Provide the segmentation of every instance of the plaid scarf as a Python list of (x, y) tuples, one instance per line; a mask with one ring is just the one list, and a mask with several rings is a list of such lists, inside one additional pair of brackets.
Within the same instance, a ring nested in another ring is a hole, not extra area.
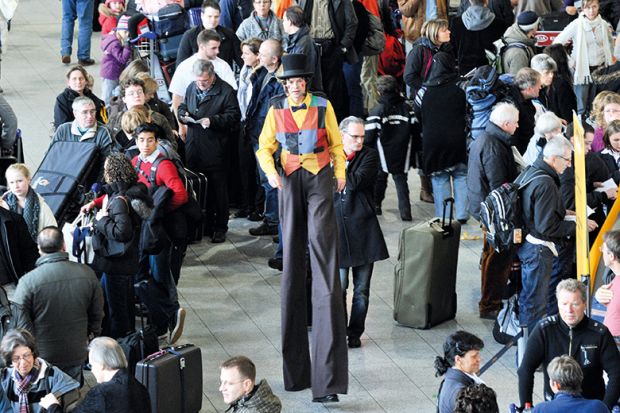
[(12, 379), (15, 383), (15, 391), (19, 398), (19, 413), (30, 413), (31, 411), (28, 400), (28, 394), (31, 388), (31, 384), (35, 381), (39, 374), (40, 365), (37, 359), (32, 369), (24, 378), (21, 377), (16, 368), (13, 368), (12, 375)]
[[(38, 231), (40, 211), (40, 205), (38, 196), (32, 188), (29, 189), (25, 202), (22, 215), (27, 225), (30, 234), (33, 239), (36, 242)], [(18, 200), (16, 195), (11, 192), (6, 192), (5, 199), (10, 211), (18, 213)]]

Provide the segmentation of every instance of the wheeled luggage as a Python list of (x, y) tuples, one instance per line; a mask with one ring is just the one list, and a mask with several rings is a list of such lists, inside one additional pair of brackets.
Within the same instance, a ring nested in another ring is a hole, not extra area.
[(141, 361), (137, 364), (135, 376), (138, 381), (144, 385), (149, 393), (152, 407), (152, 413), (195, 413), (200, 411), (202, 400), (202, 362), (200, 348), (190, 344), (165, 348)]
[[(400, 324), (410, 327), (426, 329), (455, 317), (457, 301), (456, 290), (456, 279), (460, 232), (460, 223), (453, 221), (454, 200), (450, 198), (444, 201), (443, 219), (437, 218), (403, 230), (401, 234), (398, 261), (395, 267), (394, 298), (394, 319)], [(446, 223), (446, 211), (449, 205), (449, 219)]]
[(202, 11), (202, 7), (194, 7), (187, 10), (188, 14), (188, 18), (189, 26), (193, 28), (202, 25), (201, 15)]
[(97, 178), (98, 170), (100, 166), (98, 149), (95, 143), (89, 142), (74, 142), (60, 141), (52, 144), (49, 148), (32, 180), (32, 186), (46, 201), (61, 227), (64, 222), (69, 221), (76, 217), (85, 195)]
[(188, 26), (188, 20), (185, 11), (181, 5), (174, 3), (165, 6), (158, 11), (156, 16), (152, 16), (152, 24), (153, 30), (159, 38), (167, 38), (184, 33)]
[(154, 327), (150, 326), (145, 327), (144, 318), (141, 314), (140, 319), (140, 329), (129, 334), (128, 335), (117, 340), (126, 357), (128, 366), (127, 368), (131, 375), (135, 375), (136, 366), (140, 361), (153, 354), (159, 351), (158, 338)]
[(176, 59), (179, 46), (183, 36), (183, 34), (179, 34), (177, 35), (165, 38), (161, 38), (158, 40), (159, 44), (159, 56), (164, 62), (168, 62)]
[(199, 205), (202, 219), (196, 223), (194, 228), (188, 228), (189, 232), (189, 242), (198, 242), (202, 240), (203, 235), (204, 219), (206, 215), (207, 193), (207, 186), (208, 184), (205, 175), (201, 173), (197, 173), (185, 168), (186, 175), (188, 180), (188, 185), (191, 185), (196, 198), (196, 200)]

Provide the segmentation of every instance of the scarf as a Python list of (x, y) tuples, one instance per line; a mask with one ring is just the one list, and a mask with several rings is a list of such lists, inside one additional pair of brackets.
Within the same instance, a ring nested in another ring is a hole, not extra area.
[(594, 20), (590, 21), (583, 14), (579, 16), (577, 23), (578, 24), (574, 48), (574, 59), (576, 64), (574, 76), (574, 84), (579, 85), (592, 83), (588, 54), (588, 43), (586, 37), (586, 32), (591, 30), (594, 34), (598, 30), (602, 37), (603, 49), (605, 56), (605, 67), (612, 64), (611, 44), (607, 32), (607, 23), (599, 14)]
[(40, 365), (37, 359), (32, 369), (24, 378), (21, 377), (16, 368), (13, 368), (12, 375), (12, 379), (15, 384), (15, 391), (18, 396), (19, 404), (19, 413), (30, 413), (31, 411), (28, 400), (28, 394), (31, 388), (32, 383), (35, 381), (39, 374)]
[[(38, 196), (32, 188), (29, 188), (22, 214), (28, 228), (28, 230), (32, 238), (36, 241), (38, 233), (40, 210), (40, 205)], [(8, 206), (10, 211), (17, 213), (19, 208), (17, 196), (11, 192), (7, 192), (4, 198)]]

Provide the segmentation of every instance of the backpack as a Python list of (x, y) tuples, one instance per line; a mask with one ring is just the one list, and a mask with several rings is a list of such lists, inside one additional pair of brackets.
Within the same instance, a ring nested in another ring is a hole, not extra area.
[(373, 56), (381, 54), (385, 47), (386, 43), (386, 37), (383, 30), (383, 26), (381, 20), (373, 14), (367, 11), (367, 13), (369, 20), (369, 28), (367, 36), (361, 48), (361, 56)]
[(547, 177), (547, 175), (539, 173), (533, 176), (528, 174), (529, 168), (512, 183), (505, 183), (499, 187), (492, 190), (486, 198), (481, 204), (480, 221), (481, 225), (486, 232), (486, 238), (488, 243), (498, 252), (503, 252), (522, 242), (526, 234), (523, 221), (523, 215), (521, 205), (521, 198), (519, 192), (533, 181), (539, 178)]
[(503, 57), (505, 53), (508, 49), (514, 48), (518, 48), (525, 51), (530, 59), (531, 57), (531, 50), (526, 44), (519, 42), (507, 43), (504, 38), (500, 38), (493, 43), (495, 47), (495, 51), (484, 50), (490, 66), (494, 67), (498, 74), (504, 74), (504, 61)]
[(485, 129), (490, 119), (490, 115), (495, 104), (503, 100), (508, 93), (508, 84), (504, 83), (503, 77), (499, 75), (496, 69), (491, 66), (481, 66), (475, 70), (473, 76), (466, 85), (465, 90), (466, 97), (469, 107), (468, 121), (471, 140), (475, 140)]
[(398, 79), (402, 79), (406, 60), (405, 48), (398, 38), (386, 33), (385, 36), (385, 45), (384, 49), (379, 56), (378, 71), (379, 75), (390, 75)]

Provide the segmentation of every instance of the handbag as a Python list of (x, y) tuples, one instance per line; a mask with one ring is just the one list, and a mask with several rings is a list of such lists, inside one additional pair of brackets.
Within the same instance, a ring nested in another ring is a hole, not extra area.
[(493, 329), (493, 335), (495, 340), (500, 344), (506, 344), (521, 331), (518, 313), (518, 294), (515, 294), (507, 300), (502, 308), (499, 312)]
[[(115, 240), (115, 239), (107, 237), (95, 228), (92, 243), (95, 253), (100, 256), (106, 258), (115, 258), (124, 256), (130, 249), (133, 243), (133, 237), (128, 241), (124, 242)], [(122, 199), (129, 209), (129, 204), (124, 196), (118, 196), (107, 202), (106, 211), (108, 210), (111, 203), (116, 199)]]
[(92, 244), (93, 228), (94, 214), (84, 214), (80, 213), (71, 223), (65, 223), (62, 230), (65, 243), (70, 252), (68, 257), (72, 261), (84, 264), (92, 264), (94, 260), (94, 252)]

